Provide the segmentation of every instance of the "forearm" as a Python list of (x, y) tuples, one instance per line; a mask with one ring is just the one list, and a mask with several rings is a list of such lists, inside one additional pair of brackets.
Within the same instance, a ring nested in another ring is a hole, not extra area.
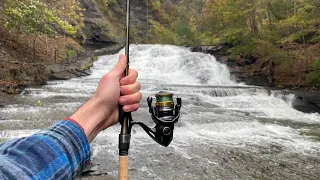
[(72, 179), (83, 170), (88, 163), (90, 158), (90, 148), (86, 136), (79, 126), (72, 122), (68, 121), (61, 121), (52, 126), (47, 130), (36, 134), (32, 136), (10, 141), (1, 145), (0, 148), (0, 174), (5, 177), (0, 177), (6, 179)]
[(70, 118), (74, 119), (84, 130), (85, 133), (88, 139), (89, 143), (97, 136), (97, 134), (106, 128), (109, 127), (114, 124), (114, 119), (117, 119), (116, 114), (117, 113), (112, 110), (108, 109), (106, 105), (103, 105), (106, 103), (101, 102), (99, 98), (96, 98), (96, 96), (93, 96), (74, 113)]

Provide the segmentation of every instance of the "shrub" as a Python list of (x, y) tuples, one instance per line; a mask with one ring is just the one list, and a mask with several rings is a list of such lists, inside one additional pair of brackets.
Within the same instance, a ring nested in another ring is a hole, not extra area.
[(310, 68), (311, 68), (311, 72), (307, 74), (306, 81), (310, 84), (316, 86), (320, 86), (320, 57), (318, 58), (315, 59), (315, 60), (312, 64)]

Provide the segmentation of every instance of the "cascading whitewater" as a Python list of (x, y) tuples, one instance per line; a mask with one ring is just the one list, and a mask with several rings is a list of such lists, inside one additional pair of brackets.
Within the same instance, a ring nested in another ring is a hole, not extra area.
[(162, 83), (169, 84), (203, 85), (211, 85), (228, 86), (237, 85), (230, 77), (230, 73), (226, 65), (217, 62), (214, 56), (201, 53), (195, 53), (186, 48), (168, 45), (138, 45), (136, 46), (131, 46), (131, 66), (138, 70), (141, 78), (146, 78), (158, 81)]
[[(182, 98), (183, 106), (180, 120), (176, 128), (173, 141), (168, 148), (162, 148), (157, 145), (148, 137), (142, 129), (136, 128), (130, 151), (130, 162), (135, 166), (130, 168), (130, 179), (201, 179), (264, 179), (271, 174), (276, 179), (303, 179), (307, 177), (317, 180), (319, 163), (320, 143), (305, 135), (320, 130), (320, 114), (308, 114), (297, 111), (280, 98), (276, 98), (268, 90), (264, 88), (239, 84), (232, 80), (228, 68), (224, 65), (216, 61), (214, 57), (206, 54), (189, 52), (188, 48), (166, 45), (131, 45), (131, 57), (130, 67), (138, 70), (144, 99), (141, 103), (141, 108), (133, 114), (134, 119), (144, 121), (151, 124), (146, 98), (162, 90), (167, 90)], [(60, 118), (68, 116), (88, 98), (93, 94), (100, 78), (114, 66), (120, 54), (101, 56), (91, 69), (90, 76), (61, 81), (50, 82), (47, 86), (27, 89), (28, 93), (18, 97), (22, 103), (13, 105), (8, 105), (0, 109), (0, 130), (1, 138), (8, 139), (18, 136), (28, 135), (38, 129), (42, 129)], [(116, 176), (119, 126), (113, 126), (98, 136), (92, 146), (94, 163), (99, 164), (100, 172), (105, 172), (114, 177)], [(40, 107), (35, 104), (39, 99), (42, 103)]]

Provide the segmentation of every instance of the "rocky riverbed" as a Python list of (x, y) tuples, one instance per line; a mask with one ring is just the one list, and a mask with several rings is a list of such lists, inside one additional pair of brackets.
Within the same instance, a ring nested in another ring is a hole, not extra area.
[(93, 62), (97, 60), (98, 56), (103, 55), (116, 53), (123, 48), (124, 44), (115, 44), (104, 48), (96, 49), (92, 49), (90, 48), (85, 51), (77, 56), (67, 61), (57, 62), (39, 62), (35, 63), (13, 62), (1, 62), (2, 68), (0, 71), (1, 76), (7, 76), (14, 71), (16, 79), (10, 81), (6, 81), (2, 82), (0, 79), (0, 92), (10, 94), (18, 94), (22, 92), (26, 87), (31, 86), (45, 85), (48, 80), (64, 80), (77, 77), (86, 76), (90, 74), (86, 71), (92, 66)]

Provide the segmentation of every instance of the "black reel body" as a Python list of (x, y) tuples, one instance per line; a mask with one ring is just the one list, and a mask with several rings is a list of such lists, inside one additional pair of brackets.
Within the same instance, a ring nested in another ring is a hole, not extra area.
[(165, 91), (160, 91), (156, 96), (156, 100), (155, 107), (152, 103), (153, 101), (153, 97), (148, 97), (147, 101), (149, 107), (149, 111), (153, 120), (156, 124), (154, 128), (150, 128), (141, 122), (136, 122), (130, 119), (129, 127), (129, 131), (131, 132), (132, 126), (136, 124), (141, 126), (146, 132), (150, 137), (158, 143), (166, 147), (172, 142), (173, 136), (174, 125), (178, 120), (180, 118), (181, 98), (176, 98), (176, 106), (174, 103), (173, 98), (173, 94)]

